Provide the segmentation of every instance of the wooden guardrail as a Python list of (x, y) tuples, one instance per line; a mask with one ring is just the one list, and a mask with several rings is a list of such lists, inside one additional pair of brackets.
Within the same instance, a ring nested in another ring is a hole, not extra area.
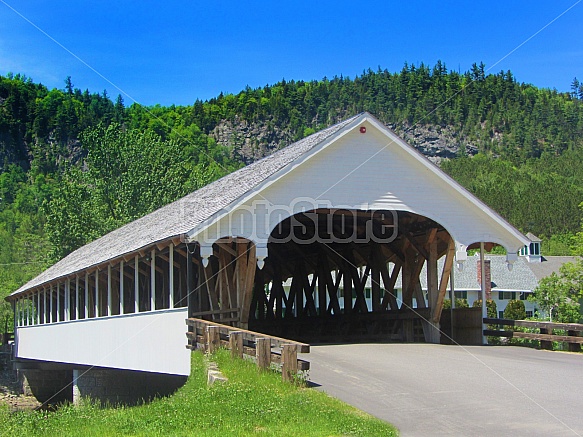
[[(245, 355), (256, 357), (257, 366), (261, 368), (268, 368), (272, 362), (281, 365), (282, 371), (282, 378), (287, 381), (292, 381), (298, 371), (306, 371), (311, 367), (309, 362), (297, 358), (297, 353), (310, 353), (310, 345), (278, 337), (268, 335), (196, 318), (188, 318), (185, 323), (193, 329), (186, 333), (189, 343), (187, 347), (191, 349), (202, 349), (210, 354), (220, 347), (225, 347), (231, 350), (231, 355), (241, 358)], [(280, 349), (280, 352), (271, 349)]]
[(191, 314), (191, 317), (197, 319), (204, 317), (207, 319), (211, 319), (220, 323), (225, 324), (239, 321), (239, 308), (232, 308), (228, 309), (218, 310), (213, 310), (198, 312)]
[[(583, 337), (579, 333), (583, 332), (583, 324), (567, 323), (559, 323), (539, 321), (516, 320), (506, 319), (484, 318), (484, 323), (488, 325), (493, 325), (515, 327), (522, 327), (526, 328), (539, 329), (540, 333), (534, 333), (509, 330), (502, 330), (488, 329), (484, 330), (484, 335), (488, 336), (514, 338), (521, 338), (541, 341), (539, 342), (542, 349), (552, 350), (552, 341), (568, 343), (569, 351), (579, 352), (583, 343)], [(562, 330), (567, 332), (567, 335), (557, 335), (553, 334), (553, 330)]]

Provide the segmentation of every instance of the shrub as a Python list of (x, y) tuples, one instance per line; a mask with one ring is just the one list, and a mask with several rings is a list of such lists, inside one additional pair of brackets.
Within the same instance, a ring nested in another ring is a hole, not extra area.
[(507, 305), (504, 311), (504, 319), (520, 320), (524, 320), (526, 318), (526, 314), (524, 302), (520, 300), (510, 300)]

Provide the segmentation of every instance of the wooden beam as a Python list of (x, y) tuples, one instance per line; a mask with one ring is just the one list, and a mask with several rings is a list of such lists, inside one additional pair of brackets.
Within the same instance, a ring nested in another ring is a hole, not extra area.
[(69, 322), (70, 318), (70, 280), (71, 279), (67, 278), (65, 283), (65, 287), (64, 306), (63, 305), (64, 311), (64, 320)]
[(372, 311), (375, 312), (382, 310), (381, 303), (381, 273), (380, 271), (383, 265), (380, 252), (380, 247), (376, 244), (371, 243), (370, 263), (371, 269), (371, 289)]
[(240, 305), (241, 310), (240, 313), (240, 319), (241, 327), (246, 329), (248, 326), (251, 303), (256, 274), (257, 267), (256, 248), (254, 243), (250, 242), (248, 244), (244, 286), (241, 296)]
[(317, 312), (313, 295), (314, 291), (317, 281), (317, 276), (313, 275), (312, 283), (309, 282), (308, 273), (304, 263), (300, 261), (300, 269), (302, 281), (302, 288), (306, 297), (306, 303), (305, 308), (301, 309), (304, 313), (307, 308), (308, 315), (317, 316)]
[[(158, 253), (157, 256), (159, 258), (165, 261), (165, 262), (169, 262), (170, 258), (167, 256), (163, 254)], [(173, 261), (173, 266), (177, 268), (180, 268), (180, 263), (176, 262), (178, 261)]]
[(352, 275), (351, 271), (348, 267), (349, 263), (345, 261), (342, 266), (343, 287), (344, 299), (344, 314), (352, 314), (352, 279), (351, 275)]
[(243, 298), (243, 294), (245, 289), (245, 276), (247, 269), (247, 243), (240, 242), (236, 242), (235, 245), (236, 257), (234, 261), (235, 265), (234, 272), (234, 277), (233, 281), (235, 285), (235, 301), (232, 306), (241, 306)]
[(157, 295), (156, 284), (156, 253), (155, 249), (151, 250), (150, 274), (150, 311), (156, 310), (156, 299)]
[(423, 247), (417, 242), (415, 238), (410, 232), (404, 231), (403, 230), (402, 234), (407, 240), (424, 259), (428, 259), (429, 257), (428, 253), (427, 252), (424, 247)]
[(174, 300), (175, 283), (174, 278), (174, 267), (180, 267), (179, 264), (174, 262), (174, 244), (170, 242), (169, 247), (169, 256), (167, 260), (168, 264), (168, 269), (169, 275), (168, 279), (169, 287), (169, 307), (170, 309), (174, 308), (175, 303)]
[(334, 312), (334, 315), (340, 315), (341, 313), (340, 307), (338, 299), (338, 290), (340, 283), (341, 277), (340, 279), (341, 274), (340, 273), (336, 279), (336, 283), (334, 283), (328, 259), (324, 253), (321, 254), (322, 259), (320, 269), (325, 281), (325, 289), (327, 289), (330, 302), (329, 305)]
[(206, 268), (203, 268), (204, 282), (204, 287), (206, 288), (207, 294), (209, 298), (210, 309), (215, 310), (219, 309), (219, 300), (216, 288), (217, 281), (217, 276), (214, 274), (211, 260), (209, 258), (209, 262)]
[(60, 283), (57, 282), (56, 289), (56, 321), (59, 322), (61, 321), (60, 314), (61, 305), (60, 296)]
[(223, 241), (218, 240), (218, 241), (215, 242), (216, 245), (220, 247), (220, 249), (224, 250), (225, 251), (234, 257), (237, 257), (237, 252), (231, 247), (231, 243), (229, 241), (228, 243)]
[(111, 265), (108, 265), (107, 274), (107, 310), (106, 315), (108, 316), (112, 315), (112, 292), (111, 271)]
[(358, 310), (363, 313), (367, 313), (368, 309), (364, 292), (366, 285), (367, 279), (370, 273), (371, 265), (366, 265), (365, 270), (361, 276), (356, 267), (351, 266), (352, 272), (352, 277), (354, 282), (355, 288), (356, 297), (353, 310)]
[[(429, 308), (435, 308), (438, 298), (438, 276), (437, 241), (434, 241), (436, 232), (433, 232), (429, 239), (428, 245), (429, 257), (427, 260), (427, 281)], [(435, 227), (432, 231), (436, 231)]]
[(436, 302), (435, 307), (431, 309), (431, 321), (435, 323), (439, 322), (443, 306), (443, 303), (447, 288), (448, 283), (452, 268), (455, 255), (455, 243), (452, 237), (450, 240), (447, 251), (443, 269), (441, 279), (439, 286), (439, 290)]
[(95, 317), (99, 317), (101, 315), (99, 309), (99, 271), (97, 268), (95, 271), (95, 299), (94, 304), (95, 306), (94, 311)]
[(382, 300), (381, 305), (382, 309), (386, 310), (389, 306), (391, 310), (395, 310), (399, 309), (398, 303), (396, 298), (396, 294), (394, 288), (403, 264), (399, 259), (394, 265), (392, 273), (389, 279), (388, 273), (387, 266), (385, 266), (380, 270), (383, 282), (385, 292)]
[(134, 258), (134, 313), (138, 313), (139, 311), (140, 294), (139, 291), (139, 258), (137, 254), (136, 254)]
[(85, 299), (84, 297), (85, 311), (85, 319), (89, 318), (90, 313), (89, 300), (89, 275), (86, 271), (85, 277), (84, 288)]

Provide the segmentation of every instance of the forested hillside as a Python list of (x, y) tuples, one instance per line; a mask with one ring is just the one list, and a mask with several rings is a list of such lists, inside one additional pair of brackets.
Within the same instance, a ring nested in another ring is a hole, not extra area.
[(83, 244), (276, 149), (359, 112), (369, 111), (396, 131), (519, 228), (552, 239), (555, 252), (571, 252), (571, 235), (580, 230), (581, 214), (578, 206), (583, 200), (583, 86), (574, 80), (570, 94), (519, 83), (509, 71), (486, 75), (484, 65), (475, 65), (466, 73), (448, 71), (441, 62), (432, 67), (405, 65), (399, 73), (369, 70), (354, 78), (338, 77), (309, 82), (285, 80), (273, 85), (219, 96), (208, 101), (196, 101), (191, 106), (146, 107), (135, 104), (127, 107), (120, 95), (113, 100), (106, 94), (77, 90), (69, 77), (64, 81), (64, 88), (51, 90), (22, 75), (0, 77), (0, 296), (5, 295), (43, 268)]

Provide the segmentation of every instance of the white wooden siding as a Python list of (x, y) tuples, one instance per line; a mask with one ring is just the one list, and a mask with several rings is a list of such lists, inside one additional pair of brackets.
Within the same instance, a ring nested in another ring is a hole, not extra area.
[(16, 328), (17, 346), (16, 356), (20, 358), (132, 370), (181, 375), (188, 375), (190, 371), (190, 351), (186, 349), (187, 340), (185, 335), (187, 312), (186, 308), (114, 316)]

